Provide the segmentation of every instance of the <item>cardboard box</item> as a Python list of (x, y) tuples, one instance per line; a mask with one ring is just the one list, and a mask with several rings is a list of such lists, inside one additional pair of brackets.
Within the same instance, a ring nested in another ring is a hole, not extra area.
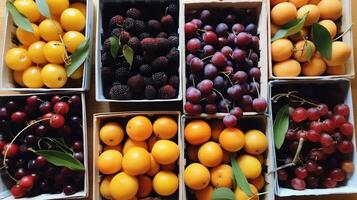
[[(116, 3), (119, 8), (121, 3), (136, 2), (145, 2), (141, 0), (128, 1), (130, 0), (119, 1), (113, 0), (98, 0), (96, 5), (97, 5), (96, 12), (97, 10), (96, 23), (96, 52), (95, 75), (96, 101), (101, 102), (107, 102), (130, 103), (135, 103), (158, 102), (167, 102), (182, 101), (182, 80), (180, 79), (179, 87), (178, 92), (178, 97), (171, 99), (155, 99), (151, 100), (145, 99), (121, 100), (108, 99), (104, 95), (101, 72), (102, 64), (101, 59), (102, 41), (105, 41), (102, 37), (104, 32), (102, 23), (103, 17), (103, 10), (104, 4), (109, 3)], [(178, 49), (180, 53), (180, 56), (178, 70), (179, 71), (178, 76), (181, 77), (183, 73), (182, 70), (184, 68), (184, 64), (181, 57), (183, 56), (181, 42), (179, 43)], [(179, 7), (179, 16), (183, 15), (182, 14), (181, 3), (177, 0)], [(178, 34), (182, 35), (179, 33), (183, 32), (183, 28), (179, 22)], [(151, 2), (160, 2), (157, 0), (149, 0), (144, 3)]]
[[(264, 200), (274, 200), (274, 188), (275, 182), (273, 173), (267, 173), (273, 170), (273, 160), (275, 159), (273, 156), (273, 146), (269, 144), (265, 154), (266, 161), (262, 170), (265, 174), (264, 173), (266, 183), (264, 189), (265, 195), (259, 196), (259, 199)], [(257, 116), (246, 116), (238, 122), (238, 125), (248, 129), (257, 129), (261, 131), (266, 134), (269, 142), (272, 140), (268, 139), (272, 137), (271, 132), (270, 124), (269, 123), (269, 119), (264, 115), (259, 115)], [(192, 120), (197, 119), (209, 120), (212, 119), (222, 119), (226, 114), (217, 114), (219, 115), (205, 117), (197, 116), (183, 116), (181, 123), (181, 129), (183, 132), (187, 123)], [(184, 155), (183, 160), (183, 165), (181, 165), (181, 170), (183, 173), (185, 168), (190, 162), (186, 156), (186, 152), (187, 144), (184, 138), (184, 133), (181, 134), (183, 143), (183, 151)], [(193, 194), (191, 193), (190, 189), (185, 187), (184, 181), (182, 181), (183, 194), (184, 199), (190, 200), (195, 199)], [(182, 172), (182, 180), (185, 178)]]
[[(178, 128), (178, 132), (175, 139), (180, 149), (180, 155), (178, 161), (177, 159), (177, 164), (179, 172), (177, 175), (179, 179), (179, 187), (177, 192), (178, 198), (176, 195), (175, 199), (183, 199), (182, 194), (182, 184), (183, 180), (181, 178), (182, 171), (181, 170), (181, 166), (183, 162), (183, 153), (182, 148), (183, 150), (181, 135), (182, 133), (180, 123), (181, 125), (181, 116), (180, 112), (176, 111), (142, 111), (138, 112), (116, 112), (100, 113), (94, 114), (93, 121), (93, 136), (94, 134), (93, 143), (93, 164), (92, 162), (93, 172), (92, 176), (93, 178), (93, 186), (92, 184), (93, 195), (92, 199), (99, 200), (104, 200), (100, 194), (99, 187), (103, 176), (100, 173), (96, 165), (98, 157), (102, 151), (103, 146), (100, 141), (99, 134), (100, 129), (104, 122), (113, 121), (120, 121), (122, 122), (129, 118), (136, 116), (141, 115), (149, 117), (158, 116), (171, 116), (177, 119)], [(125, 124), (121, 124), (123, 127), (125, 130)], [(122, 143), (123, 145), (126, 139)]]
[[(84, 173), (84, 190), (76, 193), (72, 195), (67, 196), (63, 193), (57, 194), (44, 194), (37, 196), (29, 198), (18, 198), (18, 200), (29, 200), (27, 199), (36, 200), (42, 200), (47, 199), (45, 200), (60, 199), (75, 199), (84, 198), (88, 196), (89, 192), (89, 178), (88, 155), (88, 149), (87, 126), (87, 120), (85, 96), (84, 93), (64, 92), (58, 92), (51, 95), (62, 95), (66, 96), (74, 94), (76, 95), (80, 95), (81, 99), (82, 116), (83, 140), (83, 152), (85, 172)], [(10, 190), (6, 187), (0, 177), (0, 199), (7, 200), (12, 200), (15, 198), (11, 194)], [(33, 93), (31, 94), (0, 94), (0, 102), (2, 98), (8, 98), (15, 99), (21, 97), (25, 97), (29, 96), (36, 95), (40, 97), (42, 96), (46, 96), (49, 94), (41, 93)]]
[(71, 3), (76, 2), (82, 2), (86, 4), (86, 18), (85, 37), (90, 39), (89, 54), (87, 58), (84, 63), (84, 68), (83, 75), (82, 79), (77, 80), (73, 80), (68, 78), (66, 85), (62, 88), (45, 88), (47, 87), (39, 88), (35, 88), (17, 87), (17, 85), (13, 79), (13, 73), (11, 69), (6, 66), (5, 61), (5, 57), (7, 50), (17, 46), (12, 43), (12, 38), (15, 34), (17, 28), (13, 25), (13, 21), (11, 16), (5, 8), (5, 22), (3, 27), (5, 31), (3, 40), (4, 42), (2, 47), (3, 49), (2, 56), (3, 58), (0, 64), (0, 71), (2, 72), (0, 76), (0, 90), (12, 91), (25, 92), (39, 92), (62, 91), (84, 91), (89, 90), (90, 83), (91, 65), (92, 46), (93, 40), (92, 34), (93, 28), (93, 2), (90, 0), (70, 0)]
[[(268, 0), (267, 12), (268, 14), (268, 50), (269, 72), (269, 79), (277, 79), (282, 80), (280, 79), (303, 80), (323, 79), (340, 78), (354, 78), (355, 74), (354, 62), (353, 43), (353, 37), (352, 30), (351, 30), (346, 34), (342, 37), (342, 41), (347, 43), (350, 46), (351, 50), (351, 55), (346, 64), (346, 74), (342, 75), (337, 75), (315, 76), (309, 76), (287, 77), (278, 77), (274, 75), (272, 70), (273, 64), (273, 62), (271, 58), (271, 38), (274, 36), (271, 36), (271, 30), (270, 9), (271, 11), (270, 1)], [(340, 0), (342, 4), (343, 8), (342, 14), (341, 25), (338, 29), (341, 32), (346, 31), (351, 24), (352, 26), (352, 5), (351, 0)]]
[[(271, 95), (275, 95), (277, 91), (290, 91), (294, 90), (299, 91), (303, 90), (304, 92), (309, 91), (309, 95), (305, 95), (304, 98), (315, 97), (320, 97), (322, 96), (328, 100), (320, 102), (322, 103), (333, 104), (344, 103), (348, 105), (350, 109), (351, 113), (349, 116), (348, 121), (354, 125), (353, 106), (351, 87), (351, 82), (347, 79), (334, 79), (332, 80), (317, 80), (313, 81), (311, 80), (302, 82), (297, 80), (291, 81), (272, 81), (270, 84), (270, 91)], [(287, 188), (284, 188), (280, 186), (277, 178), (275, 178), (275, 194), (281, 197), (296, 196), (319, 195), (342, 194), (348, 194), (357, 193), (357, 174), (355, 171), (352, 176), (348, 180), (345, 186), (335, 188), (325, 189), (307, 189), (300, 191)], [(352, 141), (354, 145), (354, 148), (352, 160), (355, 165), (357, 164), (357, 158), (356, 145), (355, 134), (353, 134)], [(271, 103), (270, 108), (271, 128), (271, 132), (273, 132), (273, 124), (274, 118), (273, 113), (273, 109), (278, 108)], [(273, 146), (274, 164), (274, 169), (278, 168), (276, 160), (276, 149), (274, 144), (274, 140), (273, 136), (270, 140)], [(325, 87), (331, 88), (331, 91), (327, 92), (322, 92), (321, 88), (327, 88)], [(277, 176), (275, 172), (275, 177)]]
[[(260, 96), (267, 99), (268, 95), (267, 91), (268, 87), (268, 69), (267, 46), (267, 16), (266, 9), (267, 5), (265, 0), (232, 0), (228, 1), (216, 0), (205, 0), (201, 1), (193, 0), (184, 0), (183, 7), (183, 13), (180, 19), (181, 27), (184, 27), (185, 21), (185, 12), (194, 9), (224, 8), (234, 9), (251, 8), (257, 9), (258, 17), (257, 15), (258, 28), (258, 32), (260, 40), (260, 59), (258, 63), (258, 68), (259, 66), (261, 71), (260, 88)], [(184, 81), (183, 86), (183, 106), (186, 102), (186, 91), (187, 85), (186, 69), (185, 65), (186, 61), (185, 44), (185, 34), (181, 33), (180, 36), (180, 40), (182, 48), (182, 53), (183, 73), (182, 80)], [(253, 112), (244, 112), (244, 115), (256, 115), (259, 113)], [(204, 112), (201, 116), (207, 116)]]

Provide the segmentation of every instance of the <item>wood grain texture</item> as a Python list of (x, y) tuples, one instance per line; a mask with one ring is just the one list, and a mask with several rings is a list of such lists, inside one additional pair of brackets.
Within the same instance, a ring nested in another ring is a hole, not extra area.
[[(93, 66), (92, 71), (91, 88), (89, 92), (86, 97), (87, 104), (88, 138), (88, 147), (90, 175), (92, 174), (92, 147), (92, 136), (93, 114), (99, 112), (118, 111), (141, 110), (175, 110), (183, 108), (179, 102), (175, 103), (162, 104), (158, 103), (152, 103), (143, 105), (137, 104), (120, 104), (98, 103), (95, 101), (94, 66)], [(299, 197), (277, 198), (284, 200), (302, 200), (300, 199), (309, 200), (357, 200), (357, 195), (331, 195), (329, 196), (307, 197)], [(352, 0), (352, 5), (353, 23), (355, 24), (353, 27), (354, 38), (354, 42), (355, 62), (357, 62), (357, 0)], [(0, 46), (2, 46), (3, 35), (4, 13), (5, 0), (0, 0)], [(352, 81), (353, 96), (355, 105), (354, 108), (354, 114), (357, 115), (357, 78)], [(86, 200), (92, 200), (92, 177), (90, 177), (90, 182), (89, 187), (90, 189), (89, 196)], [(92, 38), (95, 38), (95, 32), (94, 30)], [(94, 1), (94, 6), (96, 6), (96, 1)], [(356, 123), (357, 125), (357, 117), (355, 117)], [(94, 8), (94, 15), (96, 14)], [(96, 18), (93, 16), (93, 20)], [(0, 48), (0, 54), (2, 49)]]

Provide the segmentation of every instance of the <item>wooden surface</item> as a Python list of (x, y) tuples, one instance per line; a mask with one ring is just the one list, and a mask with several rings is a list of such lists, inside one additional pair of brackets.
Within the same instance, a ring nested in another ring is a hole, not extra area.
[[(114, 111), (145, 110), (177, 110), (183, 108), (179, 102), (175, 103), (161, 104), (155, 103), (143, 105), (137, 104), (125, 104), (125, 106), (121, 104), (98, 103), (95, 101), (94, 66), (93, 64), (92, 68), (92, 75), (91, 88), (86, 97), (87, 105), (88, 136), (89, 142), (88, 146), (90, 175), (92, 174), (92, 162), (91, 164), (92, 156), (92, 127), (93, 123), (92, 121), (94, 113)], [(313, 197), (297, 197), (281, 198), (279, 199), (294, 200), (296, 199), (317, 200), (357, 200), (357, 194), (355, 195), (336, 195)], [(352, 0), (352, 6), (353, 22), (355, 25), (353, 26), (354, 42), (355, 61), (357, 62), (357, 0)], [(0, 47), (2, 46), (3, 35), (4, 11), (5, 0), (0, 0)], [(357, 103), (357, 79), (353, 79), (352, 84), (354, 102)], [(90, 200), (92, 193), (91, 189), (92, 187), (92, 179), (90, 176), (90, 184), (89, 186), (90, 190), (89, 197), (85, 200)], [(357, 115), (357, 104), (354, 107), (354, 114)], [(95, 31), (93, 31), (93, 38), (95, 38)], [(96, 6), (96, 1), (94, 1), (94, 6)], [(93, 20), (95, 20), (95, 16), (93, 16)], [(357, 121), (357, 117), (355, 117), (356, 122)], [(2, 49), (0, 48), (0, 54)], [(95, 50), (93, 47), (93, 51)]]

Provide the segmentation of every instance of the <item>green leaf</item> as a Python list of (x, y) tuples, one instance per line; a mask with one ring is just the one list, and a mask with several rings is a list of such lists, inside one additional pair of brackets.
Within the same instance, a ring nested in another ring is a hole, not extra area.
[(278, 112), (274, 121), (273, 129), (274, 135), (274, 139), (275, 145), (277, 149), (280, 149), (284, 141), (286, 132), (287, 132), (289, 124), (289, 105), (284, 105)]
[(117, 38), (119, 37), (113, 36), (109, 38), (111, 45), (111, 49), (110, 49), (112, 57), (115, 59), (117, 57), (120, 47), (120, 40)]
[(31, 150), (35, 153), (46, 158), (46, 160), (56, 166), (61, 166), (66, 167), (72, 170), (79, 171), (84, 171), (85, 169), (84, 165), (69, 154), (68, 153), (64, 153), (60, 151), (50, 150)]
[(308, 12), (304, 14), (302, 18), (288, 22), (285, 26), (276, 33), (272, 39), (272, 43), (273, 42), (279, 39), (289, 36), (293, 35), (301, 31), (301, 30), (304, 26), (305, 21), (309, 13), (310, 12)]
[(306, 45), (305, 44), (306, 50), (307, 55), (306, 53), (307, 58), (307, 61), (310, 62), (312, 55), (312, 48), (309, 42), (306, 41), (305, 43)]
[(66, 70), (67, 72), (67, 77), (70, 77), (83, 63), (86, 60), (89, 53), (90, 40), (87, 39), (80, 44), (75, 51), (70, 57), (70, 61), (71, 61), (69, 65), (68, 64)]
[(40, 13), (44, 16), (49, 19), (51, 19), (52, 16), (51, 15), (49, 7), (46, 0), (36, 0), (36, 3), (38, 7)]
[(230, 157), (231, 161), (232, 168), (233, 174), (233, 176), (237, 184), (248, 197), (252, 196), (253, 194), (251, 190), (248, 182), (242, 171), (233, 155)]
[(313, 43), (315, 44), (317, 51), (319, 51), (323, 57), (327, 59), (331, 59), (332, 51), (332, 40), (328, 30), (323, 26), (317, 23), (315, 23), (312, 25)]
[(235, 195), (233, 191), (229, 188), (222, 187), (220, 188), (216, 188), (213, 192), (211, 199), (214, 200), (235, 200)]
[(18, 27), (28, 32), (29, 32), (33, 33), (34, 31), (31, 23), (25, 16), (21, 14), (10, 0), (7, 0), (6, 5), (7, 9), (11, 15), (14, 22)]
[(124, 45), (122, 50), (123, 52), (124, 57), (129, 64), (131, 68), (132, 65), (134, 56), (134, 52), (132, 48), (130, 46), (126, 45)]

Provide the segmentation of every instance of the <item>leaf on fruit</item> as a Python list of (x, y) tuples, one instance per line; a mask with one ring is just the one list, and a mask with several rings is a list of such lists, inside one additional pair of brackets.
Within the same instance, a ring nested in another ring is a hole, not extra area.
[(250, 186), (247, 180), (237, 162), (234, 156), (232, 156), (230, 157), (232, 168), (233, 174), (233, 178), (234, 178), (236, 183), (238, 187), (240, 187), (245, 194), (247, 194), (247, 196), (251, 197), (253, 194), (250, 188)]
[(40, 13), (44, 16), (49, 19), (51, 19), (51, 15), (49, 7), (46, 0), (36, 0), (36, 3), (38, 7)]
[(306, 51), (307, 55), (306, 53), (307, 57), (307, 61), (310, 62), (312, 55), (312, 48), (309, 42), (306, 41), (305, 44)]
[(111, 54), (114, 59), (117, 57), (120, 47), (120, 43), (119, 45), (120, 41), (119, 38), (115, 36), (113, 36), (109, 38), (111, 47), (110, 52), (111, 50)]
[(129, 64), (131, 69), (131, 67), (133, 62), (134, 55), (134, 52), (132, 48), (130, 46), (126, 45), (124, 45), (122, 50), (123, 52), (124, 57)]
[(289, 105), (284, 105), (278, 112), (274, 121), (273, 129), (274, 135), (274, 139), (275, 145), (277, 149), (280, 149), (284, 141), (286, 132), (287, 132), (289, 125)]
[(47, 161), (56, 166), (66, 167), (72, 170), (77, 171), (84, 171), (85, 169), (84, 165), (79, 161), (70, 155), (70, 154), (59, 151), (53, 150), (32, 150), (34, 153), (39, 155), (45, 157)]
[(273, 42), (279, 39), (299, 33), (304, 26), (304, 24), (309, 13), (308, 11), (302, 18), (293, 20), (288, 23), (281, 29), (276, 33), (272, 39), (272, 43)]
[(332, 40), (329, 31), (323, 26), (317, 23), (315, 23), (312, 25), (313, 43), (315, 44), (317, 51), (319, 51), (322, 56), (323, 57), (327, 59), (331, 59), (332, 53)]
[(10, 0), (7, 0), (6, 5), (7, 10), (8, 10), (11, 15), (14, 22), (18, 27), (28, 32), (29, 32), (33, 33), (34, 31), (32, 27), (31, 22), (22, 14), (21, 14)]
[(230, 188), (222, 187), (221, 188), (217, 188), (213, 191), (212, 198), (210, 199), (215, 200), (235, 200), (235, 195), (233, 191)]
[(80, 44), (75, 51), (70, 57), (70, 64), (68, 64), (66, 68), (67, 76), (68, 77), (70, 77), (83, 63), (87, 58), (89, 53), (90, 41), (91, 40), (87, 39)]

